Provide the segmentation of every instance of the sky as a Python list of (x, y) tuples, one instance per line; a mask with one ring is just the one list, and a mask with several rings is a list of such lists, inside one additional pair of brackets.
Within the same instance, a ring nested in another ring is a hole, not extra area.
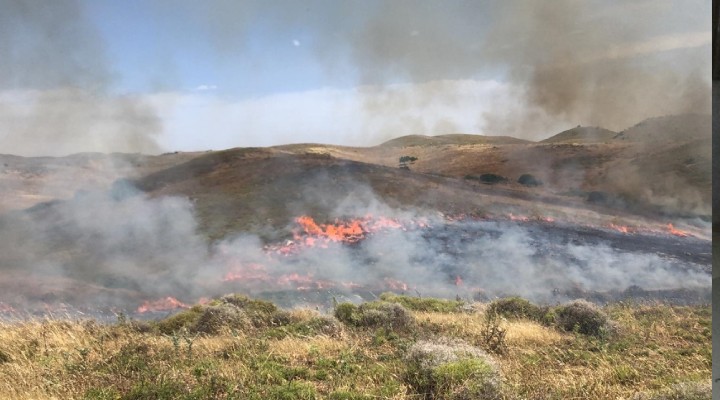
[(0, 0), (0, 146), (0, 152), (28, 156), (58, 156), (85, 151), (161, 153), (309, 142), (370, 147), (400, 135), (465, 133), (513, 136), (536, 141), (577, 125), (592, 125), (620, 131), (648, 117), (687, 112), (710, 113), (711, 0), (561, 0), (542, 2), (515, 0), (476, 1), (380, 0), (357, 1), (165, 0)]

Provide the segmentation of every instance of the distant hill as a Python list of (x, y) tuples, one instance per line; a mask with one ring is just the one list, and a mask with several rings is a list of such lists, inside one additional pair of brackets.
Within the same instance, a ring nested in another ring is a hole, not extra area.
[(623, 141), (640, 142), (652, 142), (656, 143), (667, 142), (689, 141), (699, 139), (710, 139), (712, 130), (712, 116), (707, 114), (682, 114), (650, 118), (643, 121), (618, 133), (614, 139)]
[(604, 143), (613, 139), (618, 133), (599, 127), (583, 127), (579, 126), (574, 128), (564, 131), (544, 140), (540, 143)]
[(444, 135), (433, 136), (417, 135), (412, 135), (404, 136), (390, 140), (379, 145), (379, 147), (399, 147), (422, 146), (453, 145), (497, 144), (513, 144), (532, 143), (529, 141), (507, 136), (490, 136), (466, 134), (448, 134)]

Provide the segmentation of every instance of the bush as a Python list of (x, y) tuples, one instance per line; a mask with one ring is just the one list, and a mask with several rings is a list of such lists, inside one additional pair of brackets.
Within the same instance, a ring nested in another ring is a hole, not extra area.
[(472, 180), (476, 180), (482, 183), (487, 184), (491, 184), (504, 183), (508, 181), (508, 178), (496, 174), (490, 173), (486, 173), (478, 176), (476, 175), (466, 175), (464, 179)]
[(344, 302), (337, 305), (334, 310), (334, 316), (341, 322), (347, 325), (356, 325), (359, 311), (357, 306), (351, 303)]
[(517, 182), (523, 185), (528, 186), (534, 187), (535, 186), (539, 186), (543, 185), (543, 182), (539, 179), (530, 174), (524, 174), (519, 177)]
[(584, 300), (576, 300), (568, 304), (555, 308), (555, 322), (559, 328), (569, 332), (577, 332), (588, 335), (595, 336), (603, 336), (610, 330), (609, 318), (595, 305)]
[(408, 329), (414, 325), (414, 318), (407, 309), (400, 304), (382, 301), (375, 301), (373, 302), (364, 303), (358, 307), (349, 303), (342, 303), (336, 306), (335, 311), (335, 315), (337, 319), (345, 324), (358, 327), (377, 328), (384, 328), (394, 330), (403, 330)]
[(383, 327), (388, 329), (399, 330), (407, 329), (414, 325), (414, 318), (406, 308), (397, 303), (384, 302), (371, 302), (362, 304), (358, 309), (360, 313), (359, 325), (365, 327), (376, 328)]
[(229, 303), (225, 303), (217, 305), (212, 305), (205, 308), (196, 322), (190, 330), (196, 332), (210, 334), (216, 334), (221, 332), (224, 328), (231, 329), (242, 329), (247, 327), (250, 322), (246, 314), (241, 309), (234, 305)]
[(414, 311), (429, 312), (440, 312), (444, 313), (461, 312), (464, 302), (460, 301), (430, 298), (424, 298), (401, 295), (397, 295), (393, 293), (384, 293), (380, 295), (380, 299), (384, 301), (398, 303), (407, 308)]
[(493, 313), (509, 319), (527, 319), (535, 321), (544, 322), (548, 313), (548, 309), (533, 304), (529, 301), (520, 297), (510, 297), (493, 301), (489, 306), (487, 310), (488, 313)]
[(187, 310), (184, 310), (174, 315), (168, 317), (155, 323), (155, 328), (161, 333), (168, 335), (183, 329), (187, 329), (196, 323), (200, 316), (203, 312), (203, 308), (200, 306), (195, 306)]
[(419, 393), (429, 395), (434, 399), (500, 399), (500, 374), (495, 362), (479, 348), (457, 341), (453, 342), (445, 340), (436, 342), (420, 341), (410, 348), (406, 357), (408, 368), (406, 379), (407, 383)]

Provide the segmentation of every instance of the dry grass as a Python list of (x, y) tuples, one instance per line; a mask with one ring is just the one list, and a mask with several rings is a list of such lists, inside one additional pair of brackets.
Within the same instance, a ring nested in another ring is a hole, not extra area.
[[(457, 339), (484, 349), (482, 331), (485, 323), (483, 306), (471, 312), (413, 312), (417, 326), (411, 331), (346, 326), (339, 335), (330, 336), (292, 328), (319, 316), (310, 310), (292, 311), (287, 327), (255, 327), (244, 331), (195, 336), (182, 331), (167, 336), (154, 330), (141, 332), (131, 324), (101, 324), (89, 321), (38, 320), (0, 323), (0, 399), (158, 399), (162, 398), (195, 399), (236, 398), (267, 399), (417, 399), (422, 397), (408, 381), (406, 357), (409, 348), (419, 340)], [(617, 304), (603, 309), (617, 325), (617, 333), (608, 338), (598, 338), (577, 333), (569, 333), (528, 320), (500, 320), (500, 327), (506, 331), (506, 351), (494, 357), (503, 377), (501, 392), (506, 399), (616, 399), (647, 398), (687, 384), (702, 388), (711, 377), (710, 306), (683, 307)], [(279, 328), (285, 329), (284, 335), (276, 335)]]

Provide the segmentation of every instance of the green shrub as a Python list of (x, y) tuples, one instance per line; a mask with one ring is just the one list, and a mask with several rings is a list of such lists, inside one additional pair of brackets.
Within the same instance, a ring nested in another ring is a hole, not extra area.
[(257, 299), (251, 299), (242, 295), (233, 294), (222, 297), (219, 301), (221, 303), (231, 304), (242, 310), (247, 316), (255, 327), (279, 326), (289, 324), (290, 320), (289, 313), (283, 310), (279, 310), (276, 305), (271, 302)]
[(341, 322), (347, 325), (351, 325), (352, 326), (356, 325), (359, 311), (357, 306), (351, 303), (344, 302), (337, 305), (334, 310), (334, 316)]
[(374, 301), (361, 304), (359, 307), (349, 303), (342, 303), (336, 306), (335, 311), (335, 315), (338, 320), (347, 325), (358, 327), (375, 328), (384, 328), (394, 330), (404, 330), (408, 329), (414, 325), (414, 318), (407, 309), (400, 304), (382, 301)]
[(494, 381), (496, 373), (492, 366), (482, 359), (463, 359), (458, 361), (444, 364), (437, 366), (432, 372), (435, 388), (434, 386), (435, 399), (494, 399), (499, 397), (497, 386)]
[(608, 317), (595, 305), (584, 300), (576, 300), (565, 305), (560, 306), (555, 309), (555, 322), (559, 328), (569, 332), (576, 332), (592, 336), (602, 336), (608, 333), (610, 329), (610, 325)]
[(189, 331), (208, 334), (218, 334), (224, 329), (231, 329), (236, 330), (246, 328), (250, 322), (246, 314), (241, 309), (234, 305), (229, 303), (224, 303), (217, 305), (206, 306), (203, 311)]
[(414, 325), (414, 318), (406, 308), (397, 303), (381, 302), (370, 302), (362, 304), (359, 308), (360, 317), (358, 323), (359, 326), (374, 328), (378, 328), (382, 327), (387, 329), (398, 330), (408, 329)]
[(527, 319), (542, 322), (546, 319), (546, 314), (549, 312), (547, 308), (540, 307), (521, 297), (510, 297), (508, 298), (499, 299), (491, 302), (487, 310), (488, 313), (493, 313), (508, 319)]
[(531, 187), (544, 185), (543, 184), (541, 180), (530, 174), (524, 174), (519, 177), (517, 182), (523, 185)]
[(424, 298), (401, 295), (397, 295), (393, 293), (384, 293), (380, 295), (380, 299), (384, 301), (398, 303), (410, 310), (425, 312), (439, 312), (448, 313), (461, 311), (464, 304), (464, 302), (460, 301), (431, 298)]
[(187, 329), (196, 323), (203, 311), (202, 306), (195, 306), (189, 309), (181, 311), (178, 313), (159, 321), (155, 322), (155, 328), (161, 333), (168, 335), (181, 330), (184, 328)]
[(418, 394), (428, 396), (433, 399), (500, 399), (500, 373), (493, 359), (480, 349), (458, 341), (441, 340), (436, 342), (422, 341), (418, 342), (410, 348), (406, 356), (407, 368), (405, 380)]

